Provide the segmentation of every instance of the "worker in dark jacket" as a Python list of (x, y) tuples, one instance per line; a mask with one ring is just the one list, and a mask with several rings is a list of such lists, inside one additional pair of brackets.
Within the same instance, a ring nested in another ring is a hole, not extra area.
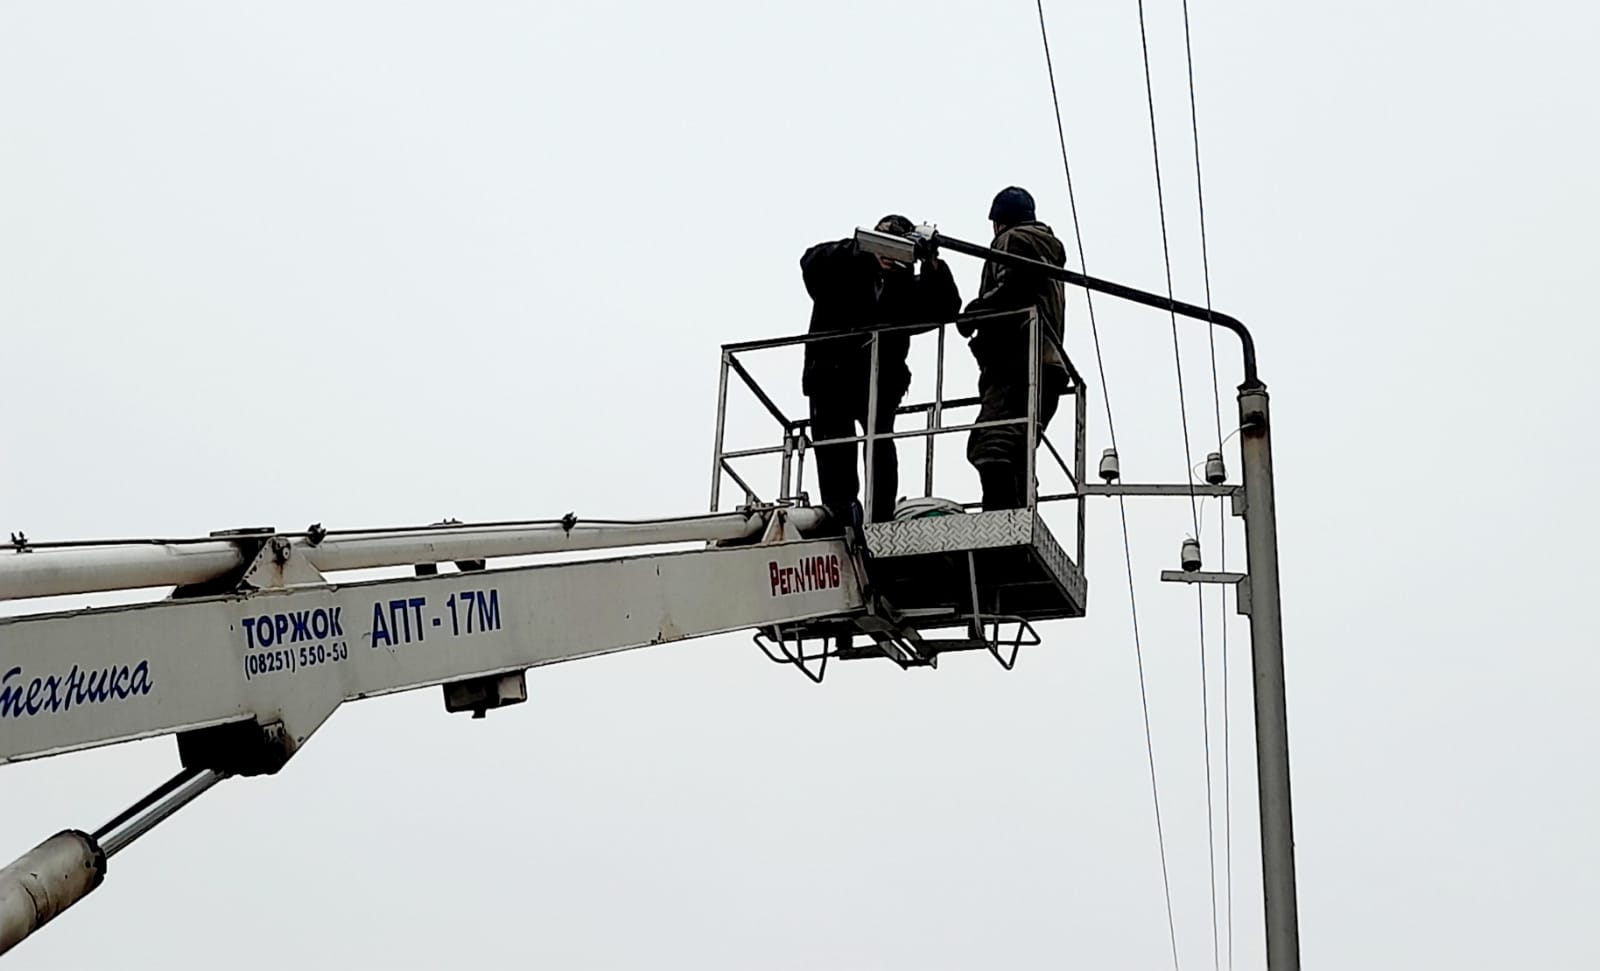
[[(852, 437), (868, 423), (868, 393), (871, 362), (870, 328), (906, 324), (936, 324), (956, 318), (962, 301), (949, 267), (939, 258), (923, 259), (919, 274), (911, 265), (892, 261), (862, 250), (854, 238), (816, 244), (800, 260), (804, 283), (813, 303), (809, 333), (848, 332), (845, 336), (806, 344), (802, 388), (810, 403), (812, 440)], [(848, 443), (815, 450), (820, 500), (839, 525), (851, 521), (859, 490), (855, 447)], [(912, 329), (880, 335), (876, 432), (891, 432), (894, 426), (895, 413), (910, 385), (907, 361)], [(874, 443), (872, 517), (876, 522), (892, 519), (898, 487), (898, 462), (893, 439)], [(903, 236), (915, 228), (905, 216), (888, 215), (878, 222), (876, 230)]]
[[(1049, 332), (1062, 341), (1065, 303), (1063, 283), (1038, 272), (1000, 265), (990, 260), (983, 268), (979, 294), (965, 309), (970, 313), (1036, 309), (1041, 324), (1038, 429), (1041, 434), (1052, 417), (1067, 386), (1066, 364), (1045, 335)], [(977, 423), (1027, 416), (1028, 411), (1029, 335), (1025, 316), (977, 323), (963, 322), (959, 327), (964, 337), (974, 333), (968, 345), (980, 368), (979, 386), (980, 408)], [(978, 472), (982, 486), (982, 505), (985, 510), (1017, 508), (1027, 504), (1027, 425), (1019, 424), (972, 430), (966, 455)], [(996, 235), (990, 248), (1058, 266), (1065, 266), (1065, 249), (1050, 227), (1036, 219), (1034, 200), (1026, 190), (1015, 186), (1002, 190), (993, 201), (989, 215)]]

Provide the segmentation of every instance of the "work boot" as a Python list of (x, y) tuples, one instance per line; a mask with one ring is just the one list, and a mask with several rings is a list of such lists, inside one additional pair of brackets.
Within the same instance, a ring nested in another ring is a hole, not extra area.
[(820, 505), (823, 515), (823, 520), (816, 529), (807, 534), (812, 538), (844, 537), (847, 527), (854, 526), (859, 535), (863, 519), (863, 509), (859, 500), (852, 500), (849, 506), (842, 510), (828, 504)]

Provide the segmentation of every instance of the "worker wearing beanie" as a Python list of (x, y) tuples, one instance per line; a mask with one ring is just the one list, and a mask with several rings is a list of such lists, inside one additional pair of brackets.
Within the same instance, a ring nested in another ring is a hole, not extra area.
[[(967, 314), (1035, 308), (1041, 322), (1038, 426), (1041, 434), (1054, 414), (1068, 382), (1065, 363), (1045, 334), (1064, 340), (1064, 285), (1039, 273), (989, 262), (983, 267), (979, 295), (966, 306)], [(978, 423), (1024, 417), (1028, 414), (1029, 340), (1026, 318), (1003, 318), (979, 323), (963, 321), (959, 326), (980, 368)], [(968, 440), (967, 457), (980, 474), (984, 510), (1016, 508), (1026, 505), (1027, 433), (1025, 424), (973, 429)], [(1065, 266), (1065, 248), (1048, 225), (1037, 220), (1033, 197), (1023, 188), (1011, 186), (996, 194), (989, 212), (995, 235), (990, 248), (1058, 266)]]
[[(904, 324), (928, 324), (926, 330), (957, 317), (962, 299), (949, 267), (939, 258), (923, 259), (920, 274), (911, 267), (865, 252), (853, 237), (817, 244), (806, 251), (800, 261), (804, 285), (813, 302), (809, 333), (845, 332), (847, 336), (805, 344), (802, 390), (809, 398), (812, 440), (853, 437), (866, 428), (871, 357), (869, 330), (876, 327)], [(816, 462), (820, 500), (838, 526), (856, 520), (859, 486), (854, 443), (817, 447)], [(907, 362), (912, 329), (880, 335), (876, 432), (892, 432), (896, 412), (910, 385), (910, 372)], [(898, 466), (895, 442), (891, 439), (874, 442), (872, 518), (876, 521), (892, 520), (898, 488)], [(892, 214), (877, 222), (876, 230), (897, 235), (909, 234), (915, 228), (907, 217)]]

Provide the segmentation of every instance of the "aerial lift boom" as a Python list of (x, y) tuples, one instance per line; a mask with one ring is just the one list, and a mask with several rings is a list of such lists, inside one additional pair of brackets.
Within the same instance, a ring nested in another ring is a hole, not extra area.
[[(735, 511), (655, 521), (461, 524), (365, 531), (240, 529), (193, 540), (33, 544), (20, 535), (0, 561), (0, 601), (171, 586), (166, 600), (0, 618), (0, 764), (174, 734), (183, 771), (95, 832), (63, 830), (0, 872), (0, 954), (100, 885), (109, 858), (223, 778), (276, 773), (342, 703), (438, 685), (447, 710), (483, 717), (487, 711), (527, 700), (525, 671), (543, 665), (733, 631), (754, 629), (767, 654), (820, 678), (800, 642), (809, 635), (833, 639), (838, 657), (890, 657), (903, 667), (934, 666), (941, 651), (997, 648), (982, 627), (1013, 620), (947, 604), (919, 604), (898, 611), (868, 578), (869, 544), (857, 526), (826, 529), (821, 511), (801, 504), (750, 502)], [(889, 582), (923, 560), (1013, 554), (1043, 534), (1030, 509), (966, 519), (964, 531), (937, 530), (929, 547), (926, 522), (880, 524), (873, 575)], [(1035, 617), (1081, 615), (1082, 580), (1058, 550), (1058, 568), (1042, 576), (1053, 596), (1029, 595)], [(498, 566), (490, 561), (589, 550), (613, 551), (603, 558)], [(334, 573), (407, 566), (410, 575), (339, 583)], [(966, 637), (924, 638), (924, 630), (964, 626)], [(684, 543), (686, 550), (631, 552)], [(870, 646), (847, 646), (856, 634)]]
[[(0, 558), (0, 600), (172, 585), (167, 601), (0, 619), (0, 764), (160, 735), (176, 734), (184, 772), (95, 834), (66, 830), (0, 872), (0, 953), (99, 885), (108, 857), (225, 776), (275, 773), (342, 702), (442, 684), (447, 710), (483, 713), (527, 698), (523, 672), (530, 667), (722, 632), (850, 613), (863, 603), (861, 583), (842, 538), (806, 540), (798, 532), (820, 521), (811, 508), (770, 507), (729, 514), (625, 524), (558, 523), (534, 526), (451, 526), (331, 535), (319, 529), (289, 536), (266, 530), (186, 542), (29, 547), (20, 537), (13, 555)], [(482, 560), (551, 552), (701, 542), (703, 549), (489, 570)], [(406, 565), (420, 575), (345, 584), (331, 583), (323, 573)], [(466, 568), (440, 574), (440, 560)]]

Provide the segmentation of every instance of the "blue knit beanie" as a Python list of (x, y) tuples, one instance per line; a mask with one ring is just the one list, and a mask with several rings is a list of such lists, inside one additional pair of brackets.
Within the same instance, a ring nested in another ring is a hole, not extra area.
[(989, 220), (1008, 226), (1035, 220), (1035, 202), (1030, 193), (1021, 187), (1012, 186), (1004, 189), (995, 196), (989, 214)]

